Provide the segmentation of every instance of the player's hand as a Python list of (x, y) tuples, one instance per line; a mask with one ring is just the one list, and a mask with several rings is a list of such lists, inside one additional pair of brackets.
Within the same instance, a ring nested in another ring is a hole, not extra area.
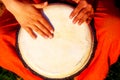
[(70, 18), (73, 19), (73, 23), (77, 23), (77, 21), (79, 25), (80, 24), (86, 21), (88, 24), (90, 23), (93, 17), (94, 11), (94, 10), (91, 4), (90, 4), (85, 0), (72, 0), (79, 4), (77, 5), (78, 6), (74, 9), (70, 15)]
[(14, 6), (9, 6), (11, 7), (7, 9), (15, 16), (15, 17), (17, 21), (18, 21), (22, 28), (23, 28), (30, 34), (32, 38), (36, 38), (38, 36), (34, 33), (36, 32), (40, 35), (45, 38), (52, 38), (53, 36), (53, 32), (54, 32), (53, 28), (49, 23), (44, 17), (42, 14), (41, 9), (47, 6), (48, 3), (46, 2), (38, 4), (32, 4), (27, 2), (23, 2), (17, 1), (12, 4)]

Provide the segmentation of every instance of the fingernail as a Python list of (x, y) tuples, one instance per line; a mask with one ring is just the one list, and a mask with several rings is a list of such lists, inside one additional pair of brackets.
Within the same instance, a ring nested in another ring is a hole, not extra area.
[(75, 25), (77, 21), (73, 20), (73, 22)]
[(32, 36), (33, 39), (36, 39), (38, 37), (36, 36)]
[(31, 37), (35, 40), (37, 38), (35, 37)]
[(52, 37), (54, 36), (49, 36), (50, 39), (54, 38)]
[(49, 31), (52, 33), (54, 33), (54, 31), (52, 30)]
[(80, 25), (83, 23), (81, 22), (77, 23)]
[(69, 18), (72, 19), (73, 18), (70, 14)]
[(49, 36), (50, 39), (54, 38), (53, 37), (53, 34)]
[(48, 36), (44, 36), (45, 39), (48, 39)]

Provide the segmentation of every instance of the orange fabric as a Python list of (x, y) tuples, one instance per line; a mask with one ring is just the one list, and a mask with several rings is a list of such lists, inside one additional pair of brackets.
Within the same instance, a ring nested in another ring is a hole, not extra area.
[[(94, 18), (95, 22), (96, 35), (98, 43), (96, 48), (94, 57), (91, 62), (85, 70), (81, 72), (77, 77), (76, 75), (76, 80), (104, 80), (104, 79), (106, 76), (110, 65), (111, 65), (117, 61), (118, 57), (120, 54), (120, 48), (119, 50), (120, 44), (120, 36), (119, 38), (120, 32), (120, 11), (116, 8), (115, 7), (113, 3), (114, 0), (99, 0), (98, 3)], [(26, 80), (41, 80), (43, 79), (31, 73), (28, 69), (24, 67), (21, 61), (18, 57), (15, 45), (16, 41), (16, 33), (19, 28), (19, 24), (17, 22), (14, 18), (12, 14), (11, 14), (6, 10), (2, 16), (0, 18), (0, 66), (17, 74)], [(37, 1), (39, 0), (35, 0)]]
[(95, 14), (94, 21), (95, 21), (94, 25), (95, 25), (97, 41), (98, 43), (96, 48), (94, 57), (88, 67), (81, 73), (76, 78), (76, 80), (103, 80), (105, 79), (109, 69), (109, 66), (116, 62), (118, 58), (120, 55), (120, 30), (119, 32), (120, 28), (120, 10), (117, 9), (114, 5), (114, 0), (99, 0), (97, 4), (98, 4), (97, 7)]
[(14, 18), (12, 14), (11, 14), (6, 10), (2, 16), (1, 18), (0, 16), (0, 66), (15, 73), (20, 76), (24, 78), (24, 80), (43, 80), (37, 76), (33, 75), (28, 69), (24, 67), (22, 63), (18, 57), (16, 49), (15, 45), (16, 47), (16, 36), (17, 38), (16, 33), (19, 28), (19, 25)]

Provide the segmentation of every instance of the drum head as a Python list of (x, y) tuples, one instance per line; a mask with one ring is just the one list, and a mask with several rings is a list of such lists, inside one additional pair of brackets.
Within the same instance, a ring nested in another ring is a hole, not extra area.
[(54, 38), (50, 39), (45, 39), (39, 35), (37, 33), (37, 39), (32, 39), (28, 33), (23, 29), (21, 28), (18, 35), (18, 45), (20, 53), (21, 56), (24, 62), (25, 63), (26, 63), (31, 70), (36, 72), (37, 74), (50, 78), (63, 78), (68, 77), (75, 74), (81, 70), (83, 69), (88, 62), (90, 58), (92, 53), (93, 43), (93, 35), (92, 37), (90, 26), (88, 26), (85, 22), (81, 25), (75, 24), (73, 24), (71, 19), (69, 19), (69, 16), (73, 9), (72, 7), (65, 4), (53, 4), (43, 9), (44, 14), (45, 14), (53, 26), (55, 30), (54, 34)]

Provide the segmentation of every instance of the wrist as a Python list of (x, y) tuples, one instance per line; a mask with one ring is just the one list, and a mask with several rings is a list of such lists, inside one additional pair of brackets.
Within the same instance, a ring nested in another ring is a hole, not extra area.
[(8, 10), (10, 10), (14, 8), (15, 8), (15, 4), (19, 1), (17, 0), (1, 0), (2, 2)]

